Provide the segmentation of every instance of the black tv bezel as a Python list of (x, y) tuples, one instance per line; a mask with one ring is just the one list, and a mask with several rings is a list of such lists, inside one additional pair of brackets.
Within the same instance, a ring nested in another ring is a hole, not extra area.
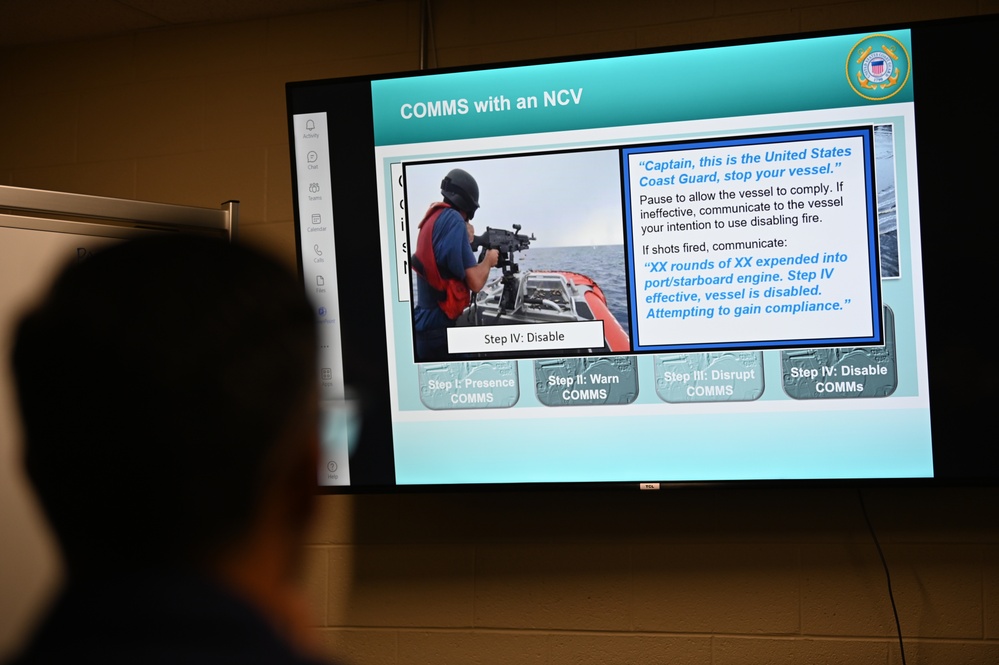
[[(331, 176), (342, 195), (334, 197), (334, 217), (356, 221), (336, 225), (337, 246), (374, 248), (363, 262), (338, 259), (337, 278), (343, 284), (357, 284), (361, 274), (381, 274), (376, 179), (357, 175), (376, 173), (370, 83), (378, 80), (753, 44), (902, 29), (911, 31), (924, 297), (934, 473), (932, 478), (867, 478), (670, 481), (643, 479), (663, 487), (826, 487), (999, 485), (999, 448), (973, 432), (988, 432), (989, 388), (985, 371), (958, 371), (957, 361), (987, 353), (971, 340), (976, 317), (971, 294), (976, 285), (987, 285), (988, 250), (997, 236), (993, 226), (978, 224), (970, 243), (935, 220), (954, 217), (954, 192), (989, 193), (999, 169), (986, 167), (987, 146), (999, 146), (999, 124), (991, 120), (985, 96), (990, 86), (974, 79), (982, 73), (973, 67), (955, 68), (946, 61), (949, 53), (977, 63), (987, 63), (992, 48), (987, 37), (999, 34), (999, 15), (851, 27), (831, 30), (678, 45), (655, 48), (288, 83), (286, 87), (289, 139), (294, 147), (293, 115), (336, 108), (336, 122), (331, 124)], [(344, 379), (361, 395), (362, 438), (350, 455), (351, 476), (364, 484), (316, 487), (318, 492), (328, 494), (616, 489), (641, 490), (642, 481), (398, 485), (395, 481), (387, 358), (384, 346), (371, 344), (371, 339), (386, 339), (386, 323), (380, 298), (371, 298), (372, 288), (340, 291), (341, 308), (364, 325), (347, 325), (341, 330), (345, 349), (366, 349), (362, 360), (358, 353), (344, 353)], [(298, 271), (305, 289), (298, 198), (293, 196)], [(975, 128), (975, 136), (961, 143), (948, 141), (946, 130), (956, 124)], [(948, 257), (967, 256), (970, 247), (972, 259), (957, 266)], [(293, 192), (298, 175), (293, 148), (291, 170)], [(977, 91), (978, 99), (967, 100), (967, 90)]]

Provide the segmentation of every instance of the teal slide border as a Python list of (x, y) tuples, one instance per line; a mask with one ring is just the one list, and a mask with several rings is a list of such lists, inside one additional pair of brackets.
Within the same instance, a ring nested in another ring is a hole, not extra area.
[(396, 447), (396, 477), (399, 484), (683, 481), (932, 477), (933, 469), (928, 409), (916, 409), (846, 410), (818, 412), (738, 413), (630, 415), (626, 435), (618, 417), (593, 417), (540, 419), (507, 417), (501, 426), (490, 426), (488, 438), (476, 437), (477, 424), (473, 421), (395, 423), (394, 439), (408, 444)]
[[(846, 35), (663, 53), (379, 80), (371, 83), (375, 141), (378, 146), (399, 144), (584, 129), (882, 104), (859, 96), (850, 86), (845, 67), (854, 45), (867, 34)], [(425, 104), (453, 104), (453, 112), (444, 115), (404, 118), (404, 105)], [(509, 99), (511, 109), (476, 112), (475, 103), (490, 100)], [(577, 91), (578, 103), (566, 94), (561, 98), (568, 103), (545, 106), (544, 92)], [(913, 101), (912, 77), (889, 101), (893, 103)], [(911, 53), (909, 30), (883, 32), (896, 39)], [(537, 99), (538, 107), (517, 109), (517, 100)], [(461, 99), (468, 111), (461, 114)]]

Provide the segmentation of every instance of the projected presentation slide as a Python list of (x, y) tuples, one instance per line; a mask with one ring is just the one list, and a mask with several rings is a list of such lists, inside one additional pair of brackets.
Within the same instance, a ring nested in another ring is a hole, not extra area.
[[(909, 32), (899, 31), (385, 79), (370, 83), (394, 468), (397, 484), (519, 483), (922, 477), (932, 476), (914, 113)], [(782, 70), (779, 91), (773, 85), (774, 62), (809, 62)]]

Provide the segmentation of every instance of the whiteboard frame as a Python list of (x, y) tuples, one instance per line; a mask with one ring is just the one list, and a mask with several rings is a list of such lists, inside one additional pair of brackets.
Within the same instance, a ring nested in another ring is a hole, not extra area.
[[(129, 233), (117, 233), (114, 227), (147, 229), (217, 235), (233, 242), (237, 235), (239, 202), (235, 200), (226, 201), (217, 209), (142, 201), (0, 185), (0, 209), (28, 213), (24, 215), (0, 213), (0, 225), (5, 226), (55, 232), (77, 233), (87, 235), (106, 235), (110, 237), (130, 237)], [(59, 218), (55, 215), (81, 218), (80, 220)]]

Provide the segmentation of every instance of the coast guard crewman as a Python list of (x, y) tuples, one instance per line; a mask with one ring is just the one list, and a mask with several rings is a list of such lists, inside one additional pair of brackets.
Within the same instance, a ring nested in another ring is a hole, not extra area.
[(487, 250), (480, 261), (475, 258), (470, 245), (475, 230), (470, 222), (479, 206), (479, 188), (474, 178), (463, 169), (450, 170), (441, 183), (442, 201), (431, 205), (420, 224), (416, 250), (412, 256), (412, 264), (417, 276), (417, 299), (414, 312), (417, 361), (446, 360), (448, 356), (447, 329), (454, 326), (457, 318), (471, 302), (470, 291), (477, 292), (485, 285), (490, 269), (498, 263), (498, 251), (494, 249)]

